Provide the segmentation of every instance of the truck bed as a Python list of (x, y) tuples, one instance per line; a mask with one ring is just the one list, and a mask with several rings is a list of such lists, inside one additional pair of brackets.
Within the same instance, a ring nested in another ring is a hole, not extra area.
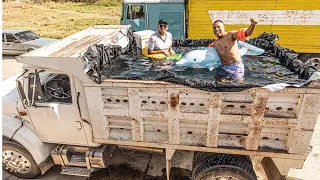
[(84, 83), (93, 132), (94, 141), (100, 143), (121, 144), (135, 146), (143, 146), (201, 151), (205, 151), (262, 155), (267, 156), (278, 156), (279, 153), (293, 155), (306, 155), (319, 111), (320, 103), (320, 86), (311, 86), (307, 88), (289, 88), (276, 92), (270, 92), (261, 88), (254, 88), (239, 92), (208, 92), (191, 88), (185, 86), (163, 82), (147, 81), (107, 80), (101, 84), (89, 83)]
[(93, 141), (99, 143), (116, 144), (199, 151), (216, 152), (234, 154), (267, 156), (272, 157), (305, 159), (320, 107), (320, 83), (314, 83), (305, 88), (288, 88), (275, 92), (270, 92), (262, 88), (253, 88), (238, 92), (210, 92), (196, 89), (181, 85), (158, 81), (118, 80), (105, 80), (100, 84), (93, 83), (83, 72), (83, 62), (78, 59), (88, 46), (95, 43), (109, 42), (118, 39), (119, 31), (128, 26), (96, 26), (82, 31), (51, 45), (43, 47), (18, 57), (17, 60), (22, 63), (71, 73), (84, 84), (92, 128)]

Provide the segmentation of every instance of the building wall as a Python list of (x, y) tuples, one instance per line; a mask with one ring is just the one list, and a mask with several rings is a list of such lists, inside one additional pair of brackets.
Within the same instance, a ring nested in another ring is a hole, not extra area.
[(251, 38), (255, 37), (264, 32), (272, 32), (278, 34), (280, 38), (277, 42), (282, 46), (300, 52), (309, 52), (320, 53), (320, 1), (316, 0), (189, 0), (188, 9), (189, 13), (188, 32), (188, 38), (198, 39), (203, 38), (215, 38), (212, 29), (212, 20), (220, 19), (220, 20), (224, 21), (227, 31), (232, 30), (237, 30), (245, 27), (249, 27), (250, 23), (250, 17), (256, 18), (259, 22)]

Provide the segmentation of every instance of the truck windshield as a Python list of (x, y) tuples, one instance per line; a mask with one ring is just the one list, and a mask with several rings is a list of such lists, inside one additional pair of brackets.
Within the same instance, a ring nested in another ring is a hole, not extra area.
[(127, 19), (144, 19), (145, 14), (144, 11), (143, 5), (132, 5), (128, 6), (128, 8)]
[[(29, 99), (34, 99), (35, 104), (36, 103), (53, 103), (51, 102), (60, 103), (72, 103), (71, 92), (70, 80), (68, 75), (64, 74), (58, 74), (41, 72), (38, 77), (36, 76), (30, 76), (29, 81)], [(35, 92), (33, 97), (33, 91)]]
[(21, 42), (25, 42), (35, 40), (40, 38), (40, 36), (39, 35), (34, 33), (30, 31), (24, 31), (22, 32), (21, 32), (14, 34)]

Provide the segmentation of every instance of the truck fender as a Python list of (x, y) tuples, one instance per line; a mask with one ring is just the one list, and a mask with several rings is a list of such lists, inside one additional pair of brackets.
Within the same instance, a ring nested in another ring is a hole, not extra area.
[(35, 47), (31, 47), (27, 49), (27, 52), (30, 52), (37, 49)]
[(22, 121), (17, 118), (11, 117), (3, 114), (2, 119), (3, 127), (2, 125), (3, 131), (2, 135), (8, 137), (6, 138), (11, 138), (26, 148), (32, 156), (37, 164), (38, 164), (41, 170), (42, 174), (48, 169), (50, 168), (52, 163), (48, 164), (49, 163), (51, 159), (52, 160), (50, 156), (51, 151), (55, 146), (55, 144), (53, 144), (43, 143), (39, 138), (36, 133), (29, 128), (25, 125), (22, 125)]

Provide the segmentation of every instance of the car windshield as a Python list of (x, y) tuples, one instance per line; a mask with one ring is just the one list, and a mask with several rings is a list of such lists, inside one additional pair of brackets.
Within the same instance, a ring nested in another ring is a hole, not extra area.
[(24, 31), (22, 32), (16, 33), (15, 35), (21, 42), (25, 42), (34, 40), (40, 38), (40, 36), (39, 35), (34, 33), (30, 31)]

